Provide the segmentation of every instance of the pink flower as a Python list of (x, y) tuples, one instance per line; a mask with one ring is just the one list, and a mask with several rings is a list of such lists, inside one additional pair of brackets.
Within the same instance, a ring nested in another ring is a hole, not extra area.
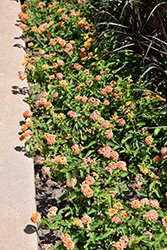
[(87, 101), (87, 97), (85, 96), (84, 95), (81, 99), (82, 102), (86, 102)]
[(149, 237), (150, 240), (152, 237), (152, 233), (148, 231), (147, 230), (146, 235), (150, 236)]
[(91, 217), (87, 215), (83, 216), (81, 219), (83, 224), (87, 224), (86, 223), (90, 224), (91, 222)]
[(167, 147), (162, 147), (161, 150), (161, 154), (163, 155), (167, 153)]
[(124, 126), (126, 122), (123, 118), (119, 119), (118, 118), (118, 122), (120, 126)]
[(105, 133), (105, 137), (108, 139), (111, 139), (113, 136), (113, 132), (111, 130), (107, 130)]
[(111, 162), (108, 164), (109, 166), (112, 170), (117, 169), (117, 164), (115, 162)]
[(106, 89), (101, 89), (100, 94), (101, 92), (101, 95), (105, 96), (107, 93)]
[(58, 60), (57, 62), (58, 66), (62, 66), (64, 63), (64, 61), (62, 60)]
[(140, 203), (142, 207), (145, 205), (149, 205), (149, 200), (146, 198), (142, 198), (144, 199), (141, 199)]
[(158, 209), (159, 207), (159, 202), (156, 200), (152, 200), (150, 201), (150, 205), (153, 209), (154, 208)]
[(59, 94), (58, 92), (55, 92), (54, 97), (56, 100), (58, 98)]
[(100, 113), (101, 112), (95, 111), (90, 115), (90, 119), (95, 121), (96, 119), (97, 121), (100, 115)]
[(95, 181), (93, 177), (92, 176), (88, 176), (87, 178), (86, 176), (85, 184), (90, 185), (92, 185)]
[(162, 222), (163, 226), (167, 227), (167, 217), (164, 217), (162, 220)]
[(102, 77), (99, 75), (98, 75), (94, 78), (98, 81), (101, 80)]
[(59, 64), (55, 63), (53, 64), (53, 68), (57, 69), (58, 65)]
[(156, 211), (155, 210), (151, 210), (149, 211), (148, 211), (146, 215), (144, 215), (145, 218), (150, 221), (154, 221), (158, 219), (158, 215)]
[(45, 175), (49, 174), (50, 168), (51, 167), (47, 167), (43, 166), (41, 170), (44, 175)]
[(116, 216), (112, 218), (111, 221), (113, 223), (119, 224), (117, 223), (121, 224), (122, 223), (122, 219), (121, 221), (120, 217)]
[(117, 160), (119, 158), (119, 154), (115, 151), (113, 151), (110, 153), (110, 157), (114, 160)]
[(81, 186), (81, 190), (85, 197), (89, 198), (93, 196), (93, 190), (88, 186), (90, 185), (85, 184)]
[(111, 93), (112, 91), (112, 87), (111, 86), (107, 86), (105, 89), (107, 93)]
[(77, 226), (82, 228), (83, 227), (82, 220), (78, 219), (79, 220), (75, 220), (73, 223), (73, 225)]
[(76, 112), (70, 111), (66, 114), (69, 115), (71, 117), (75, 118), (76, 116)]
[(47, 92), (46, 91), (42, 91), (44, 92), (41, 92), (41, 97), (44, 98), (48, 96)]
[(75, 63), (74, 66), (75, 69), (81, 69), (83, 66), (78, 63)]
[(50, 40), (49, 41), (51, 46), (53, 46), (56, 41), (56, 39), (54, 38), (50, 38)]
[(49, 78), (49, 80), (54, 80), (55, 78), (55, 76), (54, 75), (50, 75)]
[(123, 170), (126, 171), (127, 170), (126, 167), (126, 162), (122, 161), (118, 161), (117, 166), (119, 170)]

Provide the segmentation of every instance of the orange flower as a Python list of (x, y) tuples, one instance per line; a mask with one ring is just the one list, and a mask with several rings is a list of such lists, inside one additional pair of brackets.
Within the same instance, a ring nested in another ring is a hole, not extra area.
[(107, 106), (111, 103), (107, 100), (105, 100), (103, 103), (104, 106)]
[(57, 11), (58, 14), (62, 14), (60, 13), (64, 10), (61, 8), (60, 7)]
[(59, 83), (61, 87), (66, 87), (68, 83), (66, 80), (61, 80)]
[[(87, 187), (82, 190), (83, 193), (85, 197), (89, 198), (93, 196), (93, 191), (87, 184)], [(85, 186), (86, 186), (86, 185), (85, 184)]]
[(29, 136), (29, 131), (24, 132), (20, 137), (19, 136), (20, 141), (24, 140), (25, 138)]
[(58, 163), (62, 165), (67, 163), (67, 161), (66, 157), (60, 157), (59, 161), (60, 162)]
[(154, 157), (153, 160), (156, 164), (157, 163), (162, 160), (161, 159), (158, 155)]
[(37, 212), (35, 213), (33, 213), (30, 218), (33, 223), (38, 223), (40, 221), (41, 217), (41, 215)]
[(54, 23), (54, 21), (50, 21), (49, 24), (51, 27)]
[(58, 38), (58, 43), (62, 46), (66, 45), (66, 41), (61, 38)]
[(64, 114), (62, 113), (59, 114), (55, 117), (60, 120), (64, 117)]
[(19, 73), (19, 78), (20, 80), (24, 80), (25, 79), (27, 75), (26, 72), (19, 72), (18, 75)]
[(53, 107), (52, 106), (51, 102), (46, 102), (44, 105), (46, 109), (49, 108)]
[(152, 136), (147, 136), (145, 140), (146, 144), (150, 144), (153, 140)]
[(57, 79), (62, 79), (63, 78), (63, 74), (61, 73), (57, 73), (56, 76)]
[(76, 219), (73, 223), (73, 225), (80, 227), (83, 227), (82, 221), (79, 219), (77, 221)]
[(76, 185), (77, 181), (77, 179), (75, 178), (71, 178), (71, 183), (68, 182), (68, 180), (66, 180), (66, 185), (69, 187), (74, 187)]
[(129, 214), (128, 211), (124, 210), (122, 210), (120, 214), (121, 214), (121, 215), (125, 220), (128, 216), (129, 218)]
[(43, 70), (50, 68), (48, 67), (50, 66), (46, 64), (45, 63), (42, 67)]
[(140, 206), (140, 202), (137, 200), (133, 200), (135, 201), (132, 201), (131, 205), (133, 209), (139, 208)]
[(25, 132), (27, 128), (26, 124), (24, 124), (21, 126), (21, 130), (24, 132)]
[(35, 43), (32, 42), (28, 43), (28, 47), (32, 47), (34, 44)]
[(38, 53), (41, 55), (46, 53), (45, 52), (45, 51), (41, 49), (41, 51), (40, 49)]
[(26, 110), (23, 114), (24, 119), (25, 118), (29, 118), (28, 117), (32, 116), (32, 112), (28, 110)]
[(50, 45), (53, 46), (56, 41), (56, 39), (54, 38), (52, 38), (48, 41), (50, 41)]
[(75, 145), (71, 147), (72, 151), (74, 155), (79, 153), (79, 148), (77, 144), (75, 144)]

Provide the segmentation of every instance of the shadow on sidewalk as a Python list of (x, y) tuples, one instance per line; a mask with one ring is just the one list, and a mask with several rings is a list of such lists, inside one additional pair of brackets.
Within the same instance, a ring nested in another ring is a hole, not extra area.
[(28, 153), (28, 151), (25, 147), (21, 146), (23, 147), (19, 146), (17, 146), (13, 149), (16, 150), (18, 152), (22, 152), (25, 154), (23, 155), (29, 158)]
[(25, 95), (29, 93), (28, 88), (29, 87), (22, 87), (22, 88), (18, 86), (12, 86), (12, 91), (11, 89), (12, 94), (17, 95), (18, 94)]

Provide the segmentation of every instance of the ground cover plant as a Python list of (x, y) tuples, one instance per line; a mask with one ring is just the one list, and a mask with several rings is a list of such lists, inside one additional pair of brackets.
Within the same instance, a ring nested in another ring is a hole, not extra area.
[[(29, 0), (22, 5), (22, 12), (18, 13), (22, 22), (20, 26), (26, 39), (29, 52), (24, 58), (25, 72), (18, 73), (21, 80), (26, 77), (30, 84), (29, 96), (25, 98), (31, 109), (23, 112), (25, 122), (21, 128), (23, 132), (20, 137), (28, 146), (30, 156), (37, 155), (37, 164), (41, 166), (42, 175), (55, 178), (58, 183), (65, 183), (64, 193), (59, 199), (56, 205), (49, 208), (44, 216), (37, 212), (31, 215), (31, 220), (40, 227), (49, 227), (51, 231), (60, 230), (60, 235), (53, 249), (149, 249), (167, 250), (167, 214), (166, 210), (167, 198), (167, 175), (166, 171), (167, 153), (166, 139), (167, 135), (166, 120), (162, 113), (158, 113), (160, 107), (165, 106), (166, 98), (163, 94), (145, 87), (145, 82), (135, 83), (130, 76), (122, 77), (112, 73), (113, 62), (107, 61), (100, 57), (94, 45), (98, 36), (93, 23), (89, 17), (89, 9), (87, 3), (81, 0), (75, 1), (42, 2)], [(58, 209), (58, 203), (68, 200), (67, 206)]]

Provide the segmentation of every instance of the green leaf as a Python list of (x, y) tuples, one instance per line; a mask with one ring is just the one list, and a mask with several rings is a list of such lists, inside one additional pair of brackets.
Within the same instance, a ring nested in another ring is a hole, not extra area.
[(121, 142), (123, 144), (130, 139), (134, 137), (133, 136), (132, 134), (130, 135), (129, 135), (122, 139)]
[(157, 136), (161, 129), (162, 128), (158, 127), (154, 129), (154, 136)]
[(112, 231), (111, 230), (105, 233), (104, 234), (102, 238), (104, 239), (109, 237), (108, 236), (112, 234)]
[(149, 186), (149, 191), (151, 192), (153, 189), (155, 185), (155, 181), (152, 181)]
[(161, 193), (159, 189), (160, 188), (156, 188), (154, 191), (156, 194), (159, 199), (161, 197)]
[(86, 155), (85, 157), (88, 157), (93, 151), (94, 150), (89, 150)]
[(66, 175), (67, 180), (69, 183), (70, 185), (71, 181), (71, 173), (67, 172)]
[(93, 235), (92, 233), (88, 236), (90, 236), (90, 238), (95, 245), (95, 240), (96, 236), (93, 232)]
[(52, 249), (56, 250), (58, 246), (60, 246), (61, 243), (62, 245), (61, 241), (58, 241), (54, 246), (54, 248)]

